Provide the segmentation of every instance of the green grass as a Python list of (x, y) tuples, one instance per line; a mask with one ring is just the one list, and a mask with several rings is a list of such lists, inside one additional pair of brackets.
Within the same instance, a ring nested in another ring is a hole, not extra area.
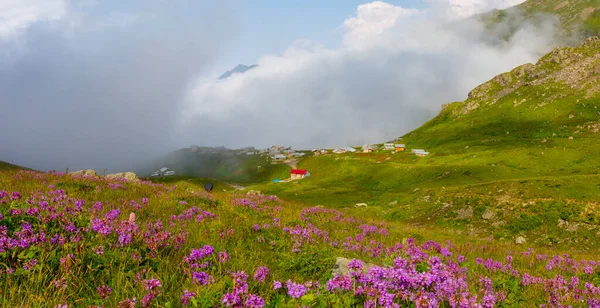
[[(558, 272), (544, 270), (545, 261), (532, 263), (533, 258), (518, 253), (527, 249), (504, 241), (435, 224), (425, 226), (416, 222), (407, 223), (392, 217), (397, 209), (389, 206), (345, 209), (339, 212), (314, 209), (307, 211), (305, 204), (245, 196), (237, 192), (223, 192), (217, 189), (212, 196), (202, 193), (203, 180), (178, 177), (159, 179), (167, 184), (121, 183), (117, 188), (114, 181), (47, 174), (1, 171), (0, 176), (0, 190), (23, 192), (23, 199), (0, 204), (1, 223), (11, 235), (26, 221), (32, 223), (34, 230), (44, 230), (49, 237), (56, 233), (68, 236), (81, 235), (79, 240), (60, 245), (43, 244), (1, 253), (3, 267), (17, 268), (13, 275), (2, 274), (0, 281), (0, 307), (55, 307), (59, 304), (87, 307), (93, 305), (116, 307), (123, 299), (136, 297), (139, 305), (142, 297), (147, 293), (139, 279), (157, 278), (163, 283), (150, 307), (180, 307), (180, 295), (187, 289), (196, 293), (192, 307), (206, 307), (221, 304), (222, 295), (234, 287), (229, 273), (242, 270), (250, 275), (249, 290), (263, 297), (270, 307), (296, 307), (304, 305), (322, 307), (346, 307), (359, 299), (347, 294), (310, 293), (305, 297), (295, 300), (272, 288), (272, 281), (317, 281), (324, 285), (332, 276), (331, 271), (336, 257), (358, 258), (380, 265), (391, 265), (392, 256), (371, 256), (371, 250), (353, 251), (311, 235), (312, 240), (303, 244), (297, 253), (293, 249), (295, 240), (283, 227), (317, 228), (326, 233), (330, 242), (343, 241), (357, 236), (366, 224), (387, 230), (390, 235), (369, 234), (362, 243), (368, 248), (374, 242), (385, 247), (407, 242), (412, 237), (421, 242), (433, 240), (450, 246), (455, 255), (446, 260), (452, 260), (459, 255), (466, 256), (470, 284), (476, 285), (480, 275), (491, 275), (496, 288), (504, 290), (513, 302), (533, 301), (543, 303), (547, 295), (539, 288), (523, 289), (506, 286), (503, 273), (491, 273), (474, 263), (477, 257), (503, 260), (507, 254), (513, 255), (516, 269), (550, 279)], [(79, 228), (90, 228), (95, 217), (103, 217), (107, 211), (121, 209), (115, 229), (125, 225), (131, 211), (136, 214), (135, 222), (139, 230), (133, 234), (131, 243), (120, 247), (116, 233), (106, 237), (93, 232), (78, 231), (72, 234), (65, 231), (64, 225), (71, 220)], [(33, 216), (17, 216), (10, 214), (10, 210), (31, 208), (25, 201), (29, 191), (39, 195), (50, 195), (56, 189), (61, 189), (72, 201), (51, 203), (65, 218), (42, 223)], [(209, 285), (194, 284), (184, 259), (191, 251), (209, 244), (216, 250), (229, 252), (229, 261), (222, 264), (211, 258), (213, 265), (205, 269), (215, 280)], [(506, 225), (515, 235), (543, 226), (544, 217), (561, 217), (568, 219), (577, 213), (551, 210), (564, 205), (547, 202), (534, 207), (539, 216), (522, 216)], [(193, 215), (188, 219), (172, 219), (195, 206), (216, 216), (199, 219)], [(571, 242), (568, 254), (578, 259), (597, 257), (596, 250), (589, 252), (579, 249), (579, 243)], [(271, 270), (266, 283), (260, 283), (251, 278), (257, 266), (266, 266)], [(534, 243), (530, 244), (537, 254), (561, 254), (566, 250)], [(96, 289), (107, 284), (113, 291), (107, 299), (102, 299)], [(481, 197), (474, 213), (479, 214), (491, 206)], [(82, 212), (73, 211), (73, 200), (85, 200)], [(21, 266), (33, 259), (37, 260), (37, 266), (25, 271)], [(67, 288), (56, 288), (53, 283), (64, 278)], [(148, 197), (148, 204), (136, 209), (131, 202), (141, 202)], [(99, 213), (91, 208), (98, 201), (105, 205)], [(481, 185), (468, 188), (484, 194), (485, 188)], [(104, 254), (98, 255), (93, 251), (99, 246), (104, 246)], [(558, 243), (557, 235), (549, 233), (548, 240)], [(555, 182), (544, 194), (561, 187)], [(595, 277), (582, 275), (582, 281), (594, 281)], [(397, 154), (396, 162), (408, 159)], [(240, 200), (250, 202), (248, 206), (241, 206)], [(421, 270), (426, 270), (428, 265), (420, 264)], [(275, 218), (279, 219), (280, 226), (275, 226)], [(585, 239), (585, 234), (579, 234), (579, 240)], [(502, 187), (509, 190), (511, 182)], [(379, 185), (370, 180), (374, 189)], [(385, 155), (373, 155), (378, 159)], [(324, 161), (330, 157), (318, 157)]]
[(143, 178), (144, 180), (148, 180), (154, 183), (162, 184), (167, 185), (183, 185), (188, 184), (199, 187), (204, 187), (205, 184), (209, 183), (213, 184), (213, 190), (218, 191), (231, 191), (236, 189), (232, 186), (222, 181), (206, 178), (199, 178), (191, 176), (177, 175), (173, 176), (153, 177)]
[(3, 161), (0, 161), (0, 171), (15, 170), (31, 170), (31, 169), (8, 163)]
[(538, 26), (548, 22), (550, 16), (556, 18), (558, 29), (556, 37), (563, 45), (578, 45), (582, 37), (594, 36), (598, 35), (597, 20), (597, 11), (600, 6), (600, 1), (596, 0), (529, 0), (517, 6), (502, 10), (495, 10), (491, 12), (477, 16), (479, 20), (483, 22), (490, 31), (500, 33), (505, 35), (504, 39), (508, 39), (518, 31), (524, 23), (531, 23)]

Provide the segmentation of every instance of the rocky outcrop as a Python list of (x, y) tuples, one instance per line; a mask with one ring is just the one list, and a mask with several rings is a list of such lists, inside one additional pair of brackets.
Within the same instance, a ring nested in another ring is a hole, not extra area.
[(90, 176), (97, 177), (98, 175), (95, 170), (87, 169), (89, 170), (80, 170), (73, 172), (69, 172), (69, 175), (78, 176)]
[[(583, 91), (587, 99), (600, 92), (600, 39), (596, 37), (590, 37), (585, 40), (582, 45), (575, 47), (564, 47), (555, 49), (543, 57), (535, 64), (526, 64), (518, 67), (509, 72), (501, 74), (475, 88), (469, 93), (468, 98), (459, 108), (454, 108), (452, 112), (456, 116), (466, 115), (477, 109), (496, 104), (502, 99), (527, 87), (538, 86), (536, 95), (546, 98), (544, 102), (552, 102), (564, 98), (565, 94), (547, 95), (546, 90), (558, 85), (578, 91)], [(523, 102), (519, 103), (515, 102), (515, 108)]]
[(110, 174), (106, 175), (106, 178), (111, 179), (125, 179), (128, 181), (138, 181), (139, 179), (135, 173), (131, 172), (124, 172), (120, 173)]
[[(334, 276), (338, 274), (341, 275), (348, 275), (350, 272), (348, 265), (351, 260), (346, 258), (341, 257), (337, 257), (336, 262), (333, 268), (332, 273)], [(363, 272), (367, 272), (368, 269), (377, 265), (369, 263), (365, 263), (367, 264), (363, 264), (362, 269)]]
[(473, 217), (474, 211), (472, 207), (467, 207), (469, 208), (466, 208), (459, 210), (457, 218), (460, 219), (468, 219), (472, 217)]
[(482, 218), (482, 219), (487, 220), (491, 220), (495, 218), (496, 214), (492, 211), (488, 209), (483, 213)]

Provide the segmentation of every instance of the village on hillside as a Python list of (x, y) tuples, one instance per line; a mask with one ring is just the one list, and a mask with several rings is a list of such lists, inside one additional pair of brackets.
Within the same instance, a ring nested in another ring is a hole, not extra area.
[[(286, 164), (291, 165), (290, 178), (285, 180), (275, 179), (272, 182), (285, 182), (302, 179), (310, 177), (310, 171), (296, 168), (296, 165), (300, 158), (308, 156), (334, 155), (359, 153), (364, 154), (387, 152), (391, 152), (393, 154), (406, 151), (406, 144), (400, 143), (402, 140), (402, 136), (392, 142), (380, 144), (366, 144), (361, 147), (353, 147), (349, 146), (340, 148), (330, 149), (317, 148), (310, 151), (298, 151), (290, 147), (278, 145), (274, 145), (266, 149), (258, 150), (252, 148), (248, 149), (244, 149), (246, 155), (267, 155), (273, 164)], [(424, 149), (412, 149), (410, 152), (418, 157), (424, 157), (431, 154)]]
[[(381, 144), (366, 144), (362, 146), (349, 146), (331, 149), (317, 148), (310, 150), (295, 150), (291, 146), (275, 145), (263, 149), (259, 149), (250, 146), (238, 149), (229, 149), (223, 146), (215, 147), (202, 147), (195, 145), (189, 146), (186, 150), (193, 153), (202, 154), (217, 154), (229, 156), (245, 156), (258, 155), (263, 156), (266, 160), (272, 164), (285, 164), (291, 167), (288, 179), (273, 179), (272, 181), (276, 183), (281, 182), (287, 182), (307, 178), (311, 176), (309, 170), (298, 169), (297, 164), (303, 157), (332, 155), (353, 154), (376, 154), (389, 153), (393, 154), (408, 151), (406, 144), (402, 143), (402, 136), (392, 141)], [(151, 174), (151, 177), (164, 177), (177, 175), (177, 172), (167, 167), (163, 167)], [(418, 157), (424, 157), (431, 154), (424, 149), (410, 149), (411, 153)]]

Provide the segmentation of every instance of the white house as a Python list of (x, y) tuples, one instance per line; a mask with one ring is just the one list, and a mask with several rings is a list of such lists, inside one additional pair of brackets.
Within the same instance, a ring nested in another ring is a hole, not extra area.
[(357, 151), (355, 148), (351, 147), (345, 147), (344, 150), (347, 150), (345, 151), (353, 153)]
[(413, 149), (412, 152), (413, 153), (417, 156), (422, 157), (429, 155), (430, 153), (426, 151), (423, 149)]
[(171, 176), (176, 174), (175, 171), (168, 169), (170, 168), (164, 167), (155, 172), (151, 175), (152, 177), (163, 176)]
[(287, 157), (285, 155), (281, 154), (275, 154), (272, 158), (273, 160), (278, 161), (285, 160)]
[(394, 150), (395, 148), (393, 143), (384, 143), (384, 150)]

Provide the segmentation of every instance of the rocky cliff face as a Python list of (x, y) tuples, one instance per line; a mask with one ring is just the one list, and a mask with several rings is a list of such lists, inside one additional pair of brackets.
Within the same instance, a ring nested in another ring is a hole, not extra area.
[[(452, 112), (454, 116), (458, 116), (467, 114), (482, 107), (493, 105), (502, 99), (512, 94), (520, 94), (531, 88), (535, 87), (534, 93), (530, 93), (526, 96), (536, 96), (547, 102), (564, 98), (567, 96), (583, 94), (583, 98), (592, 98), (600, 93), (600, 39), (596, 37), (590, 37), (581, 45), (577, 47), (565, 47), (556, 49), (543, 57), (535, 64), (526, 64), (518, 67), (509, 72), (498, 75), (491, 80), (477, 87), (470, 92), (466, 101), (456, 105)], [(524, 97), (514, 102), (515, 107), (527, 102), (528, 98)]]

